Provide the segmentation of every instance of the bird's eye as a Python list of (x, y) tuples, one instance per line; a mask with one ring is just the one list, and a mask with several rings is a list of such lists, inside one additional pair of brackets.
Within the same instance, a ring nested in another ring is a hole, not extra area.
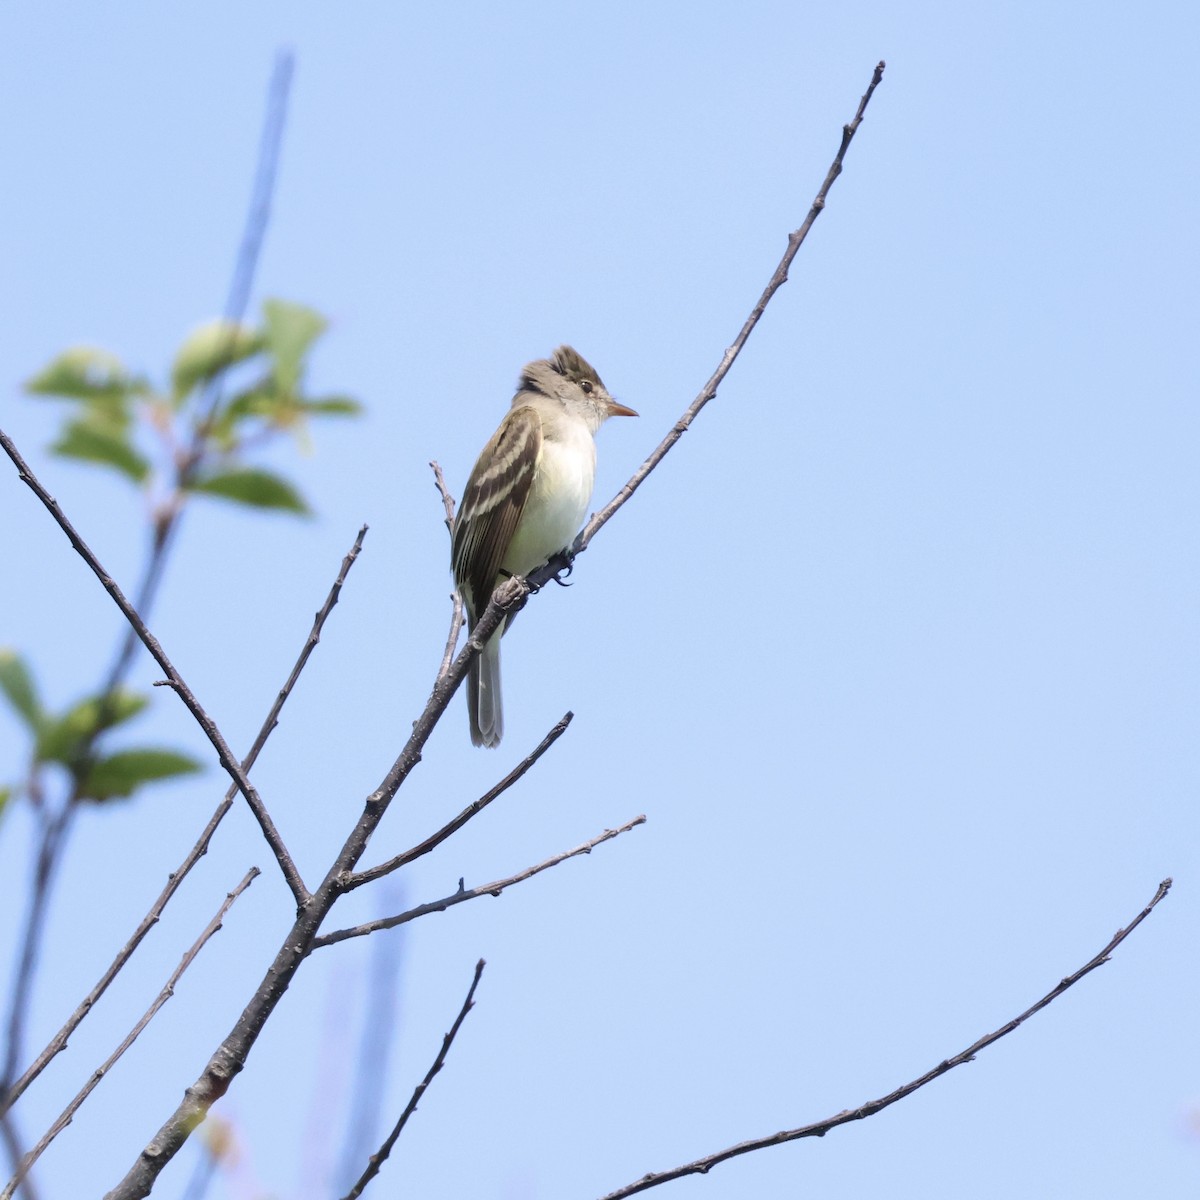
[(582, 391), (587, 394), (591, 394), (593, 391), (593, 385), (591, 381), (586, 379), (581, 382)]

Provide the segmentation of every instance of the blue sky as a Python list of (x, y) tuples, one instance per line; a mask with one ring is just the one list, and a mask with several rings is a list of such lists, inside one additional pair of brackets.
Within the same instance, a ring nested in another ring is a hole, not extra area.
[[(132, 587), (143, 551), (142, 503), (109, 476), (46, 455), (61, 410), (23, 398), (20, 384), (64, 346), (88, 341), (161, 376), (184, 333), (222, 307), (250, 189), (267, 80), (279, 46), (298, 57), (278, 190), (255, 293), (311, 303), (331, 317), (311, 382), (362, 399), (364, 420), (318, 429), (311, 458), (278, 451), (320, 514), (308, 523), (197, 505), (188, 515), (152, 627), (235, 748), (249, 744), (361, 522), (371, 524), (364, 557), (254, 778), (306, 875), (316, 878), (398, 751), (429, 690), (449, 615), (448, 544), (426, 462), (438, 458), (456, 492), (504, 411), (521, 365), (570, 341), (642, 417), (601, 431), (596, 505), (614, 492), (702, 387), (809, 206), (878, 58), (889, 68), (809, 243), (713, 405), (579, 563), (573, 588), (535, 599), (505, 645), (506, 742), (495, 754), (472, 750), (458, 699), (367, 853), (374, 862), (420, 839), (504, 774), (569, 707), (576, 723), (532, 776), (384, 895), (355, 895), (350, 921), (509, 874), (644, 812), (647, 825), (505, 894), (414, 923), (403, 935), (382, 1133), (426, 1069), (482, 955), (489, 964), (460, 1040), (378, 1182), (376, 1194), (545, 1200), (599, 1196), (640, 1175), (884, 1095), (1009, 1019), (1096, 952), (1170, 874), (1176, 889), (1108, 965), (980, 1059), (874, 1119), (667, 1186), (660, 1196), (1120, 1197), (1194, 1192), (1200, 1170), (1197, 1010), (1196, 207), (1194, 5), (936, 5), (606, 5), (204, 5), (6, 5), (0, 14), (2, 422), (118, 580)], [(265, 868), (159, 1018), (42, 1162), (44, 1196), (98, 1195), (120, 1178), (236, 1017), (289, 924), (289, 898), (250, 819), (239, 807), (130, 970), (26, 1099), (22, 1129), (38, 1133), (121, 1036), (248, 865)], [(244, 1156), (213, 1197), (324, 1196), (342, 1145), (370, 964), (363, 942), (327, 949), (307, 965), (224, 1103)], [(217, 771), (81, 821), (59, 890), (31, 1038), (40, 1046), (122, 943), (225, 790)], [(6, 577), (0, 640), (29, 654), (49, 700), (64, 705), (105, 669), (119, 616), (12, 471), (0, 473)], [(12, 883), (0, 949), (7, 964), (24, 889), (29, 824), (19, 810), (0, 824), (0, 873)], [(204, 753), (185, 711), (162, 694), (142, 732)], [(20, 770), (21, 734), (0, 712), (0, 778)], [(196, 1157), (187, 1149), (154, 1194), (183, 1196)]]

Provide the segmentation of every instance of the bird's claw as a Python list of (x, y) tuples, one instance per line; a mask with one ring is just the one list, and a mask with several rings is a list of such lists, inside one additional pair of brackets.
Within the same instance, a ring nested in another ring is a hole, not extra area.
[(573, 573), (573, 557), (565, 553), (550, 561), (555, 562), (561, 562), (565, 565), (559, 567), (550, 578), (554, 582), (561, 587), (568, 587), (572, 586), (563, 579), (564, 572), (567, 577)]

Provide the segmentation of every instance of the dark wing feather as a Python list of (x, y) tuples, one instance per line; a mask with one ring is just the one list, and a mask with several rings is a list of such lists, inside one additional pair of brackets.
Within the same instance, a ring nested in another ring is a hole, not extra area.
[(542, 446), (541, 420), (534, 408), (525, 406), (512, 409), (480, 456), (467, 483), (455, 525), (453, 544), (453, 567), (456, 583), (472, 621), (484, 610), (497, 583), (501, 567), (526, 502)]

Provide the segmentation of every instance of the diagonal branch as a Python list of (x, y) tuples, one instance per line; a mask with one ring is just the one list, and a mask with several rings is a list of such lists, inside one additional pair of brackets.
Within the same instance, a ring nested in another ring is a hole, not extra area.
[(15, 1174), (0, 1194), (0, 1200), (10, 1200), (31, 1167), (53, 1140), (72, 1120), (75, 1114), (90, 1094), (173, 994), (175, 986), (207, 942), (222, 926), (223, 919), (233, 904), (260, 873), (258, 867), (252, 867), (237, 886), (227, 894), (219, 910), (185, 954), (145, 1013), (110, 1056), (90, 1075), (89, 1079), (29, 1153), (24, 1156)]
[(618, 828), (604, 830), (601, 834), (578, 846), (553, 856), (512, 876), (467, 890), (460, 878), (458, 890), (445, 898), (420, 905), (395, 916), (376, 920), (316, 937), (310, 945), (311, 950), (400, 925), (434, 912), (440, 912), (461, 903), (488, 895), (498, 896), (509, 887), (529, 879), (571, 858), (590, 853), (595, 847), (647, 822), (645, 815), (640, 815)]
[(422, 1082), (418, 1085), (400, 1117), (376, 1154), (372, 1155), (365, 1170), (343, 1200), (357, 1200), (367, 1185), (379, 1172), (408, 1120), (415, 1111), (434, 1077), (443, 1067), (450, 1048), (460, 1028), (473, 1005), (473, 998), (485, 966), (485, 960), (480, 959), (476, 966), (473, 979), (461, 1009), (448, 1033), (444, 1035), (442, 1047)]
[(982, 1037), (964, 1050), (934, 1067), (921, 1076), (881, 1098), (867, 1102), (852, 1110), (844, 1110), (833, 1117), (794, 1129), (740, 1143), (708, 1156), (666, 1171), (647, 1174), (637, 1181), (604, 1196), (601, 1200), (621, 1200), (662, 1184), (693, 1174), (704, 1174), (720, 1163), (737, 1156), (807, 1137), (820, 1137), (838, 1126), (869, 1117), (902, 1099), (954, 1068), (973, 1061), (977, 1054), (1016, 1029), (1089, 973), (1108, 962), (1112, 953), (1149, 915), (1168, 893), (1173, 881), (1168, 878), (1161, 882), (1149, 904), (1124, 928), (1119, 930), (1102, 950), (1075, 972), (1064, 978), (1036, 1003), (998, 1029)]
[[(0, 1098), (0, 1117), (4, 1114), (57, 1054), (65, 1048), (70, 1037), (133, 954), (147, 934), (159, 920), (166, 906), (196, 863), (206, 854), (213, 834), (228, 811), (237, 792), (236, 784), (230, 786), (199, 838), (180, 865), (169, 877), (166, 885), (135, 931), (94, 986), (61, 1028), (26, 1070)], [(337, 603), (349, 571), (359, 556), (368, 526), (362, 525), (353, 545), (343, 560), (338, 575), (324, 603), (315, 616), (312, 628), (286, 682), (280, 690), (242, 765), (243, 771), (249, 771), (278, 723), (281, 712), (320, 638), (325, 622)]]
[(731, 346), (726, 350), (716, 370), (664, 439), (608, 504), (592, 516), (572, 547), (574, 554), (582, 553), (595, 535), (629, 499), (687, 430), (703, 407), (716, 396), (717, 391), (754, 329), (776, 291), (787, 281), (790, 266), (825, 204), (831, 186), (841, 173), (845, 154), (864, 117), (866, 108), (882, 79), (886, 64), (881, 60), (876, 66), (870, 83), (851, 122), (843, 127), (841, 143), (827, 174), (802, 225), (790, 234), (785, 252), (763, 292)]
[(64, 532), (73, 547), (91, 569), (166, 675), (168, 685), (177, 693), (216, 751), (222, 766), (236, 783), (255, 816), (299, 907), (303, 908), (311, 898), (264, 804), (230, 749), (219, 729), (200, 704), (118, 585), (108, 574), (55, 500), (36, 477), (7, 434), (0, 430), (0, 445), (17, 468), (20, 479), (28, 485)]
[(346, 882), (346, 889), (351, 890), (388, 874), (430, 852), (460, 829), (471, 819), (512, 786), (539, 760), (567, 729), (573, 719), (573, 712), (567, 712), (546, 735), (542, 742), (500, 781), (440, 829), (416, 846), (374, 867), (352, 874)]

